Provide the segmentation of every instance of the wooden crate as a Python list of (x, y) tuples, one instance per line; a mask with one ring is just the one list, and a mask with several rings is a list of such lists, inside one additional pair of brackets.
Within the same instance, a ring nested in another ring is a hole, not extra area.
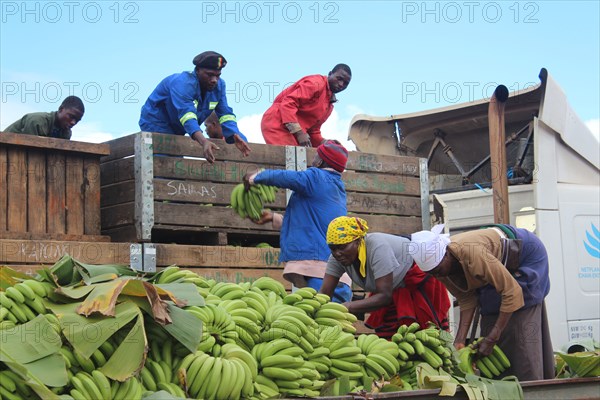
[[(144, 271), (153, 272), (170, 265), (175, 264), (183, 268), (191, 270), (200, 275), (214, 280), (238, 283), (255, 280), (263, 276), (269, 276), (283, 283), (287, 290), (291, 289), (291, 284), (282, 278), (282, 266), (279, 262), (279, 249), (273, 248), (160, 244), (152, 244), (153, 265), (150, 261), (144, 265)], [(139, 253), (138, 245), (134, 243), (82, 242), (42, 240), (0, 240), (0, 265), (6, 265), (33, 276), (38, 269), (51, 266), (67, 253), (81, 262), (94, 265), (107, 264), (140, 265), (139, 259), (145, 255)]]
[[(271, 228), (271, 224), (260, 226), (240, 217), (229, 207), (231, 190), (241, 181), (245, 173), (261, 168), (302, 170), (309, 166), (316, 150), (299, 147), (250, 144), (253, 153), (244, 159), (235, 146), (218, 141), (220, 148), (216, 153), (217, 161), (211, 165), (202, 158), (202, 148), (188, 137), (141, 132), (108, 142), (111, 150), (110, 155), (101, 159), (102, 195), (101, 200), (102, 232), (112, 237), (113, 241), (219, 245), (230, 244), (252, 246), (259, 242), (266, 242), (278, 247), (279, 233)], [(351, 152), (343, 178), (347, 188), (349, 213), (366, 219), (372, 231), (406, 234), (422, 229), (429, 219), (421, 217), (429, 214), (426, 164), (424, 159)], [(267, 206), (276, 211), (285, 211), (286, 193), (279, 190), (276, 202)]]
[(87, 241), (109, 241), (109, 236), (101, 236), (100, 211), (100, 157), (109, 155), (109, 146), (105, 144), (94, 144), (28, 135), (8, 133), (0, 133), (0, 239), (45, 239)]

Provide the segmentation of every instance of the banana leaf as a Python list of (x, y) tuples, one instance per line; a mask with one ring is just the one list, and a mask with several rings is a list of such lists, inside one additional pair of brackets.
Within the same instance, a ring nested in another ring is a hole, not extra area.
[(58, 286), (66, 286), (76, 284), (82, 281), (88, 284), (111, 280), (119, 276), (137, 276), (137, 272), (130, 268), (129, 266), (116, 264), (96, 265), (85, 264), (74, 259), (66, 253), (61, 259), (50, 268), (43, 269), (37, 272), (39, 275), (49, 282), (53, 282)]
[(31, 277), (25, 274), (15, 270), (7, 266), (0, 266), (0, 289), (5, 290), (9, 287), (14, 285), (19, 282), (26, 279), (31, 279)]
[(99, 370), (108, 377), (115, 380), (123, 382), (139, 372), (143, 367), (145, 362), (148, 345), (144, 325), (143, 317), (140, 310), (137, 316), (134, 326), (110, 358)]
[(196, 351), (201, 341), (203, 325), (201, 320), (189, 312), (187, 312), (167, 302), (168, 312), (172, 319), (172, 324), (166, 325), (164, 327), (167, 332), (192, 352)]
[(71, 344), (75, 350), (79, 351), (83, 356), (89, 358), (94, 351), (104, 342), (110, 338), (113, 334), (128, 324), (135, 318), (141, 315), (140, 309), (133, 302), (127, 302), (116, 305), (115, 317), (94, 316), (86, 317), (79, 315), (76, 311), (80, 303), (60, 304), (45, 302), (46, 307), (52, 311), (58, 318), (64, 335)]
[(153, 285), (169, 293), (176, 294), (176, 298), (181, 301), (185, 302), (184, 306), (204, 306), (205, 302), (204, 298), (199, 294), (196, 285), (191, 283), (171, 283), (167, 284), (159, 284)]
[(2, 344), (0, 351), (0, 360), (23, 379), (42, 399), (58, 399), (58, 397), (45, 386), (59, 387), (64, 386), (68, 383), (68, 379), (65, 362), (62, 356), (58, 353), (61, 346), (61, 338), (53, 329), (49, 322), (42, 315), (24, 324), (0, 331), (0, 340)]
[[(1, 347), (4, 353), (12, 358), (9, 359), (21, 364), (27, 364), (58, 352), (62, 344), (60, 336), (54, 330), (46, 318), (40, 315), (28, 322), (9, 329), (0, 330), (0, 339)], [(1, 357), (0, 361), (5, 361)]]
[(568, 354), (564, 354), (558, 353), (558, 356), (564, 360), (568, 365), (570, 370), (578, 376), (581, 377), (591, 377), (600, 376), (600, 351), (596, 351), (592, 352), (580, 352)]

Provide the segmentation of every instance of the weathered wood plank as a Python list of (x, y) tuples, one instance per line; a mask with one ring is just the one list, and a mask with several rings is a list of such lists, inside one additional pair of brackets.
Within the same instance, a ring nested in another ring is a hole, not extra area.
[(66, 234), (81, 235), (84, 233), (84, 191), (82, 186), (83, 182), (83, 159), (80, 157), (68, 157), (66, 161), (66, 179), (65, 183), (66, 203)]
[(401, 196), (397, 195), (373, 194), (354, 192), (347, 192), (347, 207), (349, 212), (382, 214), (408, 216), (420, 216), (421, 212), (421, 200), (417, 197)]
[(131, 180), (109, 185), (103, 186), (101, 190), (101, 194), (100, 203), (101, 207), (106, 207), (124, 203), (135, 202), (135, 180)]
[(376, 174), (364, 173), (358, 173), (351, 171), (345, 171), (342, 176), (347, 191), (352, 191), (373, 193), (396, 194), (411, 196), (420, 196), (420, 182), (419, 178), (399, 175)]
[[(154, 179), (154, 196), (155, 200), (161, 200), (203, 204), (224, 205), (230, 205), (231, 193), (233, 189), (239, 182), (231, 184), (208, 182), (158, 179)], [(284, 209), (286, 205), (285, 190), (278, 190), (276, 194), (276, 200), (272, 203), (265, 203), (264, 207), (272, 209)]]
[(348, 214), (352, 216), (357, 216), (367, 221), (369, 228), (369, 232), (381, 232), (399, 235), (407, 235), (422, 230), (422, 220), (418, 217), (404, 217), (385, 215), (377, 215), (353, 213)]
[(134, 225), (134, 203), (124, 203), (118, 205), (107, 207), (101, 208), (101, 225), (103, 230), (106, 230), (126, 225)]
[(103, 235), (82, 235), (62, 234), (56, 233), (52, 234), (46, 233), (16, 232), (0, 231), (0, 239), (29, 240), (42, 240), (65, 241), (73, 241), (86, 242), (93, 241), (106, 242), (110, 241), (110, 237)]
[(7, 209), (8, 213), (7, 218), (7, 225), (8, 231), (17, 232), (25, 232), (27, 229), (27, 198), (27, 149), (20, 147), (12, 147), (8, 149), (8, 156)]
[(99, 161), (97, 159), (89, 157), (85, 157), (83, 167), (83, 180), (82, 184), (84, 193), (84, 234), (89, 235), (99, 235), (101, 230), (100, 213), (100, 202), (101, 198)]
[(278, 269), (283, 270), (283, 265), (279, 263), (279, 248), (264, 248), (229, 246), (213, 246), (191, 245), (161, 244), (156, 244), (157, 256), (157, 266), (166, 266), (172, 264), (189, 267), (209, 267), (222, 268), (226, 267), (245, 268), (272, 269)]
[(67, 254), (80, 261), (91, 264), (122, 264), (129, 265), (130, 261), (130, 243), (116, 243), (64, 241), (38, 240), (0, 240), (0, 264), (40, 264), (51, 265), (58, 261), (61, 257)]
[(102, 234), (109, 236), (112, 242), (138, 242), (137, 233), (135, 227), (133, 224), (125, 226), (109, 229), (102, 229)]
[(26, 204), (27, 214), (27, 231), (34, 234), (45, 233), (47, 228), (46, 185), (46, 154), (42, 151), (36, 151), (36, 149), (30, 149), (28, 153), (27, 172), (27, 200)]
[[(216, 159), (220, 161), (224, 160), (237, 161), (260, 164), (264, 166), (273, 165), (285, 165), (285, 146), (273, 146), (249, 143), (251, 151), (249, 157), (244, 157), (234, 145), (230, 145), (221, 140), (215, 139), (211, 140), (218, 145), (220, 149), (215, 152)], [(203, 158), (203, 154), (202, 147), (188, 136), (172, 135), (167, 135), (155, 133), (153, 136), (153, 153), (175, 155), (179, 155)]]
[(215, 206), (211, 207), (206, 207), (195, 205), (159, 202), (155, 202), (154, 208), (155, 214), (154, 220), (156, 224), (191, 226), (200, 226), (221, 227), (226, 228), (231, 227), (235, 227), (239, 229), (246, 228), (253, 230), (258, 230), (273, 231), (271, 224), (258, 225), (252, 222), (248, 219), (242, 219), (233, 209), (229, 208)]
[(133, 155), (134, 153), (134, 145), (135, 133), (103, 143), (109, 147), (109, 154), (101, 158), (99, 162), (104, 163), (113, 160)]
[(39, 148), (56, 150), (64, 152), (71, 152), (92, 154), (102, 156), (110, 154), (110, 150), (108, 144), (98, 144), (53, 138), (31, 135), (11, 133), (3, 132), (0, 136), (0, 143), (16, 146), (23, 146), (31, 148)]
[(66, 175), (65, 155), (59, 152), (47, 154), (47, 206), (49, 218), (47, 224), (47, 229), (48, 233), (53, 234), (58, 233), (62, 234), (66, 233), (66, 226), (65, 207), (66, 201), (65, 197), (66, 193), (65, 187), (66, 181)]
[(135, 179), (134, 160), (135, 159), (132, 157), (103, 162), (100, 164), (101, 183), (102, 186)]
[(282, 278), (282, 270), (276, 269), (253, 269), (219, 268), (184, 268), (190, 270), (199, 275), (208, 279), (213, 279), (219, 282), (231, 282), (235, 283), (252, 282), (261, 277), (268, 276), (282, 283), (287, 291), (291, 291), (291, 283)]
[(0, 231), (7, 231), (8, 202), (7, 204), (8, 198), (7, 199), (8, 190), (8, 169), (7, 146), (0, 146)]
[[(354, 151), (349, 152), (346, 170), (361, 172), (367, 172), (391, 174), (419, 177), (419, 157), (404, 157), (366, 153)], [(309, 166), (316, 153), (316, 148), (307, 148), (307, 162)]]

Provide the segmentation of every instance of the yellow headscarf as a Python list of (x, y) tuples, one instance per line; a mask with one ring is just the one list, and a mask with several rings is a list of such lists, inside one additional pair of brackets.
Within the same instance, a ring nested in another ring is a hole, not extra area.
[(328, 245), (340, 245), (349, 243), (357, 239), (360, 239), (358, 250), (358, 258), (360, 262), (360, 267), (359, 271), (362, 277), (366, 277), (366, 247), (364, 237), (369, 229), (366, 221), (360, 218), (356, 217), (341, 216), (331, 221), (328, 227), (326, 238)]

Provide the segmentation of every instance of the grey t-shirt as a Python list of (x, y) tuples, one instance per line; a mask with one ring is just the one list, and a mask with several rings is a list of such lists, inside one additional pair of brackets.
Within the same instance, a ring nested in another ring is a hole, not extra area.
[(368, 292), (374, 292), (376, 289), (375, 280), (390, 273), (393, 273), (393, 289), (404, 286), (403, 279), (407, 272), (413, 264), (413, 259), (410, 253), (409, 248), (410, 240), (404, 237), (383, 233), (372, 233), (366, 235), (365, 241), (367, 253), (366, 262), (366, 276), (364, 279), (355, 267), (351, 266), (344, 266), (340, 263), (331, 254), (327, 263), (326, 274), (337, 277), (341, 277), (344, 272), (348, 273), (354, 283)]

